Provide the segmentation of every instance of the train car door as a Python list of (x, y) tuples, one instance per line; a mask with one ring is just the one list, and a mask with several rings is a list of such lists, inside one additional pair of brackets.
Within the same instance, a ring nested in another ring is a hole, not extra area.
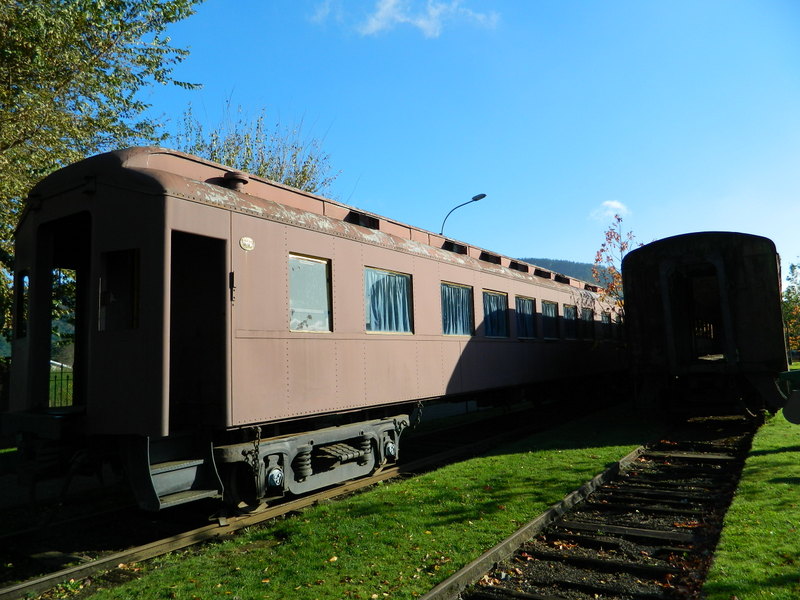
[(232, 402), (230, 425), (234, 426), (268, 420), (287, 414), (288, 332), (287, 266), (286, 225), (233, 212), (231, 220), (231, 286), (230, 290), (232, 339), (231, 344), (231, 388)]
[(172, 230), (170, 269), (169, 420), (171, 434), (192, 429), (212, 429), (224, 424), (227, 394), (226, 342), (227, 322), (226, 299), (227, 295), (226, 240)]

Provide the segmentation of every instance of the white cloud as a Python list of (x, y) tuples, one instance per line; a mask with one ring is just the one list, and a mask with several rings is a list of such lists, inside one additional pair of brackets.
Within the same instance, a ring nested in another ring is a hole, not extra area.
[(463, 0), (452, 0), (448, 2), (441, 2), (434, 0), (427, 0), (424, 6), (418, 6), (422, 3), (409, 0), (377, 0), (373, 11), (357, 28), (358, 32), (365, 36), (376, 35), (389, 30), (398, 25), (409, 25), (418, 29), (428, 38), (434, 38), (439, 37), (446, 22), (458, 19), (470, 21), (482, 27), (491, 28), (496, 27), (500, 17), (495, 13), (480, 13), (461, 6)]
[(343, 9), (339, 0), (324, 0), (319, 3), (310, 19), (313, 23), (322, 24), (328, 20), (333, 19), (338, 22), (343, 21)]
[(610, 201), (605, 201), (597, 208), (592, 211), (590, 215), (591, 219), (599, 221), (608, 221), (612, 219), (617, 215), (624, 217), (630, 214), (630, 211), (626, 205), (619, 201), (615, 200), (608, 200)]

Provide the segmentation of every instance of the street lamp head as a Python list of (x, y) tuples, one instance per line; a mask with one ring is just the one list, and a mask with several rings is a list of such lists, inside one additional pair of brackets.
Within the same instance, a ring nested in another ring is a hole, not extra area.
[(439, 235), (443, 235), (444, 225), (447, 219), (454, 210), (472, 202), (478, 201), (486, 197), (486, 194), (482, 193), (474, 196), (468, 201), (458, 205), (452, 209), (447, 214), (442, 224)]

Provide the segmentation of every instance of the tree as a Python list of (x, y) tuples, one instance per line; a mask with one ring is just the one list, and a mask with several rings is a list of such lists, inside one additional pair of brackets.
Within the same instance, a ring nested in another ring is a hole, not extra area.
[(154, 83), (195, 87), (172, 77), (172, 69), (188, 55), (186, 50), (173, 47), (165, 33), (167, 25), (190, 16), (199, 0), (1, 0), (0, 5), (0, 187), (0, 260), (2, 271), (0, 306), (3, 333), (7, 334), (10, 326), (10, 274), (13, 270), (13, 232), (21, 207), (22, 200), (34, 183), (55, 169), (101, 151), (144, 141), (160, 141), (159, 122), (144, 115), (148, 105), (138, 97), (138, 92)]
[(621, 215), (615, 214), (611, 225), (605, 232), (605, 239), (596, 254), (592, 272), (593, 277), (600, 288), (600, 296), (602, 300), (613, 302), (615, 312), (619, 315), (624, 315), (624, 304), (621, 268), (622, 259), (634, 243), (635, 237), (632, 232), (624, 232)]
[(783, 292), (782, 297), (782, 307), (783, 317), (787, 332), (789, 349), (792, 350), (800, 350), (800, 264), (790, 264), (789, 269), (789, 273), (786, 279), (788, 283)]
[(179, 130), (167, 141), (177, 149), (312, 193), (325, 193), (339, 173), (330, 174), (329, 155), (321, 151), (321, 142), (316, 138), (306, 138), (302, 133), (302, 122), (295, 127), (285, 127), (278, 123), (271, 127), (267, 124), (266, 110), (262, 109), (254, 119), (246, 116), (241, 106), (237, 108), (235, 116), (231, 116), (230, 106), (226, 107), (223, 123), (208, 133), (194, 114), (190, 106), (184, 114)]

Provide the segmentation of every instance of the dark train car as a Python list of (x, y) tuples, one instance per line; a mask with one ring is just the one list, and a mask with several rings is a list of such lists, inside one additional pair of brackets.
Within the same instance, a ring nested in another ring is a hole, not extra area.
[(632, 364), (642, 397), (655, 400), (665, 408), (692, 411), (723, 410), (735, 405), (752, 413), (764, 408), (776, 411), (786, 401), (776, 385), (777, 375), (788, 367), (780, 302), (781, 296), (779, 259), (772, 241), (761, 236), (728, 232), (701, 232), (670, 237), (646, 245), (627, 254), (622, 263), (626, 320)]
[[(46, 177), (31, 193), (16, 233), (15, 320), (11, 382), (11, 412), (3, 416), (4, 429), (20, 436), (23, 451), (32, 462), (47, 449), (65, 459), (64, 443), (85, 439), (96, 451), (113, 453), (118, 446), (140, 504), (152, 510), (222, 493), (233, 502), (300, 493), (363, 475), (397, 459), (401, 434), (419, 401), (605, 373), (620, 368), (624, 361), (611, 333), (611, 316), (591, 285), (182, 153), (156, 148), (135, 148), (92, 157)], [(53, 383), (53, 370), (68, 369), (68, 398)]]

